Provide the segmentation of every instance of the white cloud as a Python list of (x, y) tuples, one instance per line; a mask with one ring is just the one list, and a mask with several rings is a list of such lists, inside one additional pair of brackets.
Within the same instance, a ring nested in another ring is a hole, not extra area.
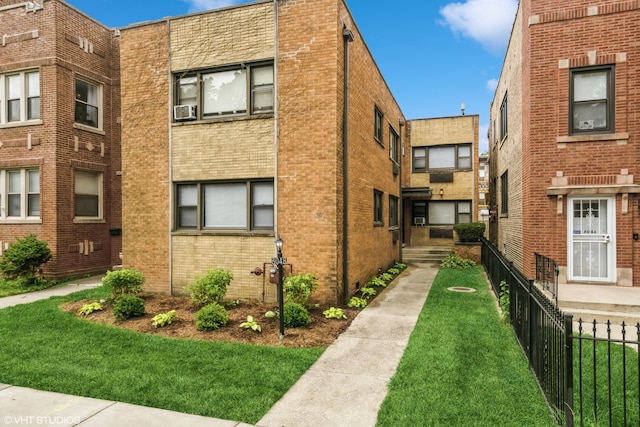
[(493, 53), (500, 53), (507, 45), (517, 10), (518, 0), (466, 0), (465, 3), (454, 2), (446, 5), (439, 10), (444, 19), (443, 24), (449, 27), (453, 32), (475, 40), (482, 44), (484, 48)]
[(496, 79), (489, 79), (491, 80), (487, 81), (486, 87), (492, 92), (496, 90), (497, 86), (499, 81)]
[(197, 12), (207, 10), (216, 9), (224, 7), (231, 6), (239, 4), (246, 2), (246, 0), (183, 0), (189, 4), (189, 12)]

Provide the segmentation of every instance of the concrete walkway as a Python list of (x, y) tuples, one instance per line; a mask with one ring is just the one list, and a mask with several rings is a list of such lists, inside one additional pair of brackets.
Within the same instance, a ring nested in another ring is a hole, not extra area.
[[(387, 393), (387, 385), (396, 370), (438, 270), (438, 265), (410, 266), (364, 310), (360, 312), (349, 327), (256, 425), (261, 427), (350, 426), (366, 427), (375, 425), (379, 408)], [(154, 427), (158, 425), (194, 427), (205, 426), (218, 427), (249, 426), (239, 422), (216, 419), (110, 401), (68, 395), (0, 384), (0, 426), (33, 424), (48, 426), (76, 426), (89, 427), (127, 425)], [(94, 277), (43, 291), (10, 297), (0, 298), (0, 309), (10, 306), (70, 293), (100, 284), (100, 277)]]

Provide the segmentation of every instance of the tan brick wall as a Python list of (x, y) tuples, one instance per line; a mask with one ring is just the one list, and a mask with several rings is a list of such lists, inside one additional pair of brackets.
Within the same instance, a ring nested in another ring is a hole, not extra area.
[[(0, 35), (5, 36), (5, 45), (0, 47), (0, 73), (24, 69), (38, 69), (40, 73), (41, 123), (27, 126), (0, 128), (0, 140), (5, 142), (0, 150), (0, 167), (39, 167), (41, 176), (41, 224), (4, 223), (0, 225), (0, 241), (7, 242), (31, 233), (46, 241), (54, 256), (46, 266), (45, 273), (50, 277), (78, 276), (86, 273), (103, 272), (117, 263), (121, 245), (119, 237), (110, 236), (109, 229), (121, 226), (119, 164), (120, 147), (119, 104), (118, 42), (112, 31), (61, 1), (50, 0), (36, 13), (26, 12), (24, 4), (17, 7), (0, 11)], [(103, 196), (104, 221), (88, 224), (74, 223), (73, 169), (82, 169), (104, 172)], [(103, 85), (102, 124), (103, 132), (93, 132), (74, 128), (75, 76), (81, 76)], [(93, 251), (86, 254), (79, 253), (78, 243), (85, 241), (93, 247)], [(0, 6), (6, 6), (17, 2), (0, 1)], [(31, 150), (26, 144), (29, 138), (33, 141)], [(86, 49), (80, 46), (81, 38)]]
[[(519, 11), (515, 21), (508, 50), (506, 54), (501, 76), (491, 107), (490, 115), (492, 124), (490, 139), (490, 161), (497, 166), (492, 175), (497, 179), (498, 186), (495, 190), (495, 201), (497, 205), (492, 208), (499, 218), (497, 239), (494, 243), (514, 264), (518, 269), (523, 269), (523, 248), (522, 157), (523, 123), (522, 119), (523, 99), (523, 82), (521, 77), (523, 70), (522, 62), (523, 58), (522, 47), (522, 13)], [(506, 171), (508, 175), (508, 215), (501, 215), (501, 197), (500, 178)], [(507, 94), (508, 112), (507, 136), (501, 141), (500, 136), (500, 110), (505, 94)]]
[(181, 18), (171, 19), (171, 70), (176, 71), (189, 70), (219, 65), (248, 62), (274, 57), (274, 43), (275, 28), (274, 7), (272, 3), (263, 3), (246, 7), (232, 8), (225, 10)]
[(128, 28), (121, 30), (122, 117), (123, 221), (123, 267), (141, 270), (146, 278), (145, 289), (149, 291), (169, 292), (170, 195), (169, 154), (169, 83), (167, 22), (159, 23)]
[(217, 123), (211, 123), (179, 125), (172, 127), (172, 173), (173, 181), (229, 179), (272, 178), (274, 174), (274, 120), (270, 118)]

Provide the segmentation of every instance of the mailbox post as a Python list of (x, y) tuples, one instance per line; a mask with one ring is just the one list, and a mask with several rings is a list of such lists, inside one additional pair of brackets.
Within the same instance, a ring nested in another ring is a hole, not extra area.
[(279, 338), (282, 339), (284, 338), (284, 324), (283, 320), (284, 314), (284, 306), (283, 275), (283, 266), (288, 261), (282, 255), (282, 250), (284, 241), (278, 236), (275, 242), (277, 253), (277, 258), (273, 258), (272, 261), (273, 264), (277, 265), (278, 271), (278, 279), (277, 288), (279, 308), (279, 329), (280, 334)]

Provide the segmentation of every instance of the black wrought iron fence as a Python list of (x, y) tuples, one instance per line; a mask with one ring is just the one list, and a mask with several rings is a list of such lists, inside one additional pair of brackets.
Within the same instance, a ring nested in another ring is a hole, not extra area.
[(558, 298), (558, 279), (559, 271), (557, 263), (552, 259), (540, 254), (535, 253), (536, 263), (536, 276), (535, 281), (541, 285), (543, 289), (549, 292), (557, 306)]
[(558, 423), (568, 426), (640, 426), (640, 359), (637, 354), (640, 347), (640, 322), (634, 326), (622, 324), (618, 326), (611, 323), (584, 322), (580, 319), (574, 323), (572, 315), (561, 311), (533, 282), (525, 277), (487, 240), (483, 238), (482, 261), (496, 295), (500, 295), (501, 289), (500, 283), (506, 283), (510, 296), (510, 320), (516, 336), (529, 361), (535, 376), (552, 413)]

